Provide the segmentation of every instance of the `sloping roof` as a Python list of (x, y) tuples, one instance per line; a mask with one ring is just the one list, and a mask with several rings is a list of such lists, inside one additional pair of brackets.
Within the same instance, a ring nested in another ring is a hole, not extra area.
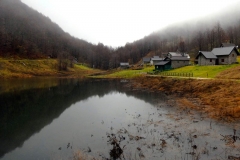
[(150, 62), (151, 58), (149, 57), (144, 57), (143, 60), (145, 62)]
[(168, 55), (169, 55), (170, 53), (171, 57), (186, 57), (190, 58), (189, 54), (185, 53), (169, 52)]
[(174, 52), (170, 52), (168, 53), (172, 55), (170, 56), (183, 56), (181, 55), (183, 54)]
[(221, 47), (227, 47), (234, 46), (235, 48), (236, 45), (232, 43), (223, 43), (222, 42)]
[(229, 55), (235, 47), (236, 46), (232, 46), (230, 47), (226, 47), (214, 48), (212, 51), (213, 54), (217, 56), (220, 56)]
[(169, 58), (173, 61), (177, 60), (180, 61), (189, 61), (190, 59), (190, 58), (183, 56), (185, 57), (182, 56), (180, 57), (175, 57)]
[(157, 65), (164, 65), (170, 62), (171, 61), (161, 61), (161, 62), (154, 64)]
[(154, 57), (150, 59), (153, 61), (159, 61), (164, 59), (162, 58), (161, 58), (158, 56), (154, 56)]
[(201, 54), (207, 59), (217, 59), (216, 54), (215, 56), (212, 52), (204, 51), (199, 51), (198, 55), (197, 55), (196, 59), (198, 59), (198, 58)]

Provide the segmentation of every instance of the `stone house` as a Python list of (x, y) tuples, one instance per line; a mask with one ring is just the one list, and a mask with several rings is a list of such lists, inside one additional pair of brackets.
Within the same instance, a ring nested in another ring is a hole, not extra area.
[(143, 60), (143, 64), (150, 64), (151, 58), (152, 57), (144, 57)]
[(167, 56), (165, 56), (170, 58), (175, 57), (186, 57), (190, 59), (190, 57), (187, 53), (173, 52), (168, 52)]
[(182, 57), (174, 57), (170, 58), (171, 63), (171, 67), (174, 69), (175, 68), (179, 68), (184, 66), (188, 66), (190, 63), (190, 58), (189, 58), (185, 56), (180, 56)]
[(161, 71), (173, 69), (171, 67), (171, 61), (162, 61), (160, 62), (155, 64), (155, 70)]
[(235, 46), (228, 46), (230, 47), (226, 47), (214, 48), (211, 52), (203, 51), (199, 51), (199, 52), (196, 58), (199, 65), (217, 65), (232, 64), (237, 62), (237, 57), (239, 54), (239, 53)]
[(229, 46), (231, 47), (226, 47), (214, 48), (212, 51), (213, 54), (217, 56), (218, 60), (217, 58), (216, 65), (227, 64), (232, 64), (237, 62), (237, 57), (239, 54), (239, 53), (235, 46)]
[(173, 57), (171, 58), (167, 57), (162, 61), (158, 63), (155, 64), (155, 70), (162, 70), (160, 71), (166, 70), (178, 68), (185, 66), (188, 66), (190, 62), (190, 58), (183, 56), (179, 57)]
[(160, 58), (159, 56), (153, 56), (150, 61), (150, 64), (153, 65), (154, 65), (164, 60), (164, 58)]
[(229, 47), (234, 46), (235, 48), (236, 45), (232, 43), (221, 43), (220, 47)]
[(120, 68), (125, 69), (129, 68), (129, 66), (130, 68), (129, 63), (123, 62), (120, 63)]
[(185, 53), (173, 52), (169, 52), (165, 55), (167, 56), (161, 61), (154, 64), (155, 66), (155, 70), (162, 70), (160, 71), (166, 70), (178, 68), (185, 66), (188, 66), (190, 63), (190, 57), (189, 55)]
[(214, 65), (216, 64), (217, 56), (215, 55), (211, 52), (203, 51), (199, 51), (199, 53), (196, 58), (197, 60), (198, 58), (198, 64), (201, 65)]

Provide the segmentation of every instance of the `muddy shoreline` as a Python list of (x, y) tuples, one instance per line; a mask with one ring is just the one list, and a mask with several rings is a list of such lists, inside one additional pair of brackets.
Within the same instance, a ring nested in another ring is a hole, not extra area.
[(174, 78), (156, 77), (139, 77), (132, 80), (129, 85), (132, 89), (139, 90), (147, 90), (153, 92), (164, 92), (167, 96), (172, 96), (177, 99), (177, 103), (181, 106), (185, 108), (193, 109), (206, 114), (211, 118), (219, 121), (226, 122), (235, 122), (240, 120), (240, 96), (236, 96), (240, 94), (240, 86), (238, 81), (224, 80), (219, 80), (215, 79), (211, 80), (183, 79)]

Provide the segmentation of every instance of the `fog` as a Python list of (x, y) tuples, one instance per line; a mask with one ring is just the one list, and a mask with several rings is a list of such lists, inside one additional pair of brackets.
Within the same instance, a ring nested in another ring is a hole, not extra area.
[[(57, 23), (63, 30), (78, 38), (83, 39), (89, 42), (96, 44), (100, 42), (106, 45), (115, 47), (124, 45), (128, 42), (131, 42), (141, 38), (159, 30), (180, 22), (184, 22), (188, 21), (195, 22), (198, 27), (199, 25), (197, 19), (204, 19), (210, 15), (214, 16), (232, 9), (233, 6), (239, 6), (238, 0), (229, 0), (223, 3), (219, 3), (217, 0), (207, 1), (188, 0), (178, 1), (171, 0), (165, 1), (151, 0), (153, 1), (139, 0), (141, 1), (131, 0), (114, 1), (108, 0), (99, 1), (93, 0), (80, 0), (82, 1), (72, 0), (67, 1), (59, 0), (43, 0), (39, 1), (35, 0), (20, 0), (24, 3), (37, 10), (47, 16), (53, 21)], [(237, 18), (235, 13), (235, 15), (230, 17)], [(230, 21), (229, 17), (220, 20), (226, 19)], [(208, 21), (212, 21), (209, 18)]]

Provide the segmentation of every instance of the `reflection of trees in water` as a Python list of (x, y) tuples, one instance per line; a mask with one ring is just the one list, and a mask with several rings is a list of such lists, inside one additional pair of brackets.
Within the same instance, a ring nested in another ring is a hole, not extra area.
[(55, 118), (59, 117), (62, 112), (73, 104), (79, 101), (84, 100), (92, 96), (98, 95), (97, 96), (101, 97), (108, 93), (112, 91), (126, 92), (128, 96), (133, 95), (147, 102), (151, 102), (151, 97), (155, 94), (148, 94), (140, 92), (135, 92), (131, 91), (127, 88), (123, 88), (121, 83), (119, 81), (99, 80), (87, 80), (65, 79), (59, 79), (59, 85), (55, 87), (51, 87), (40, 89), (34, 89), (18, 91), (11, 92), (0, 95), (0, 125), (1, 123), (0, 132), (0, 158), (6, 153), (22, 145), (24, 141), (30, 137), (33, 134), (40, 131), (42, 128), (52, 122)]

